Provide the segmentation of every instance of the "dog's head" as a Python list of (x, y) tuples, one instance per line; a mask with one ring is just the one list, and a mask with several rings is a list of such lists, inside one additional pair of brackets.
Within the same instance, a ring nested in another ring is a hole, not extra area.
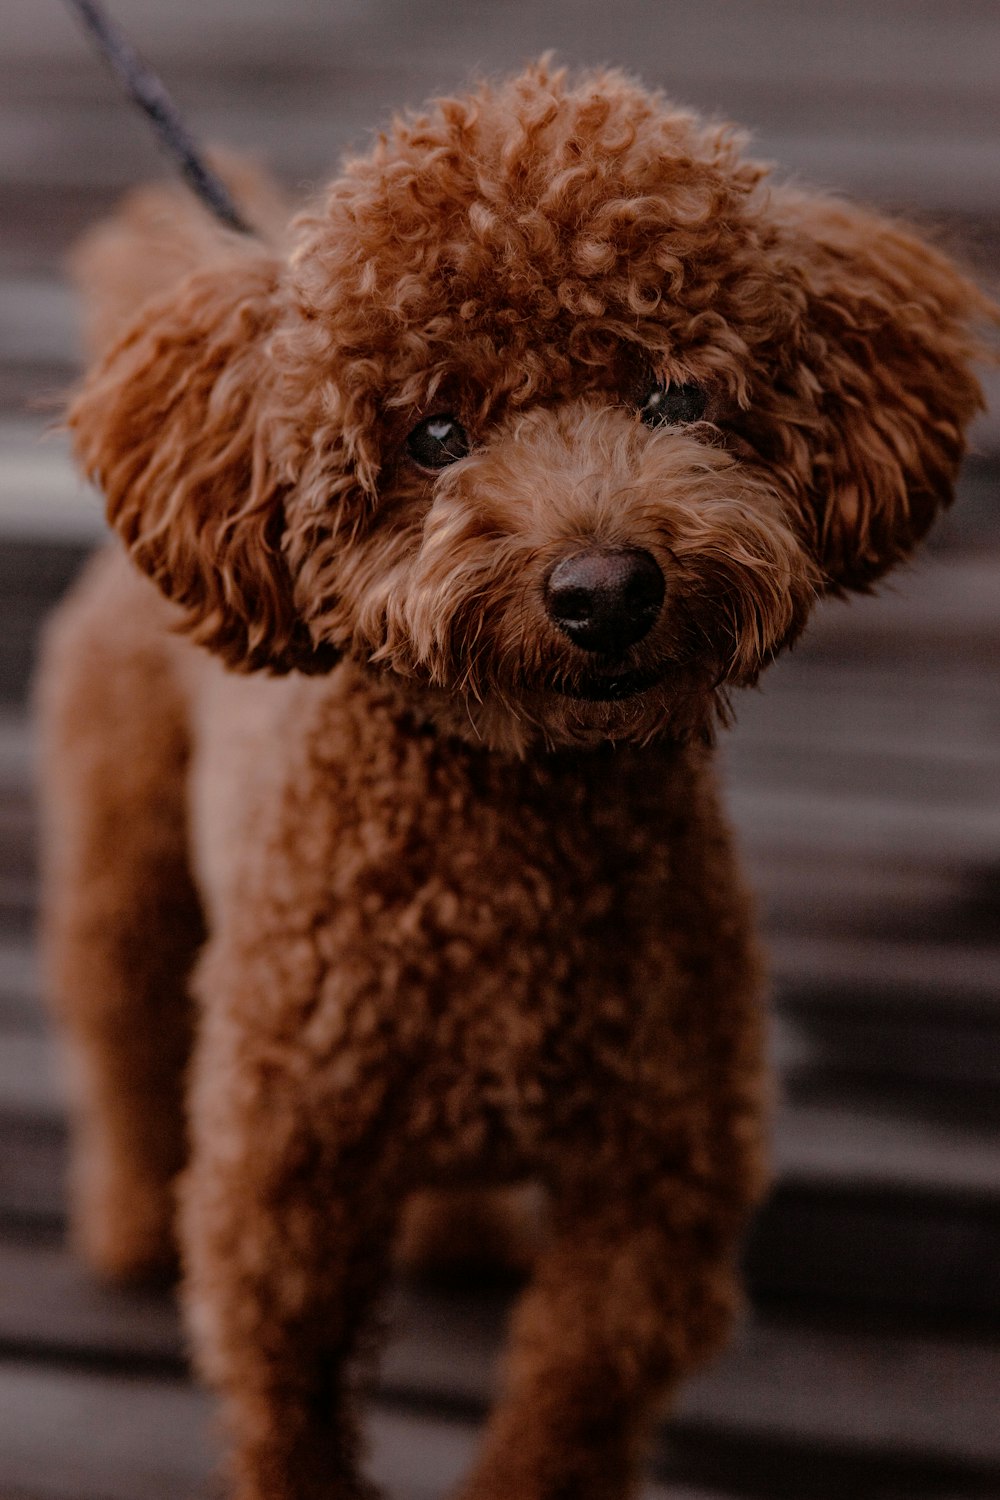
[(613, 72), (574, 85), (543, 67), (397, 123), (298, 220), (290, 256), (235, 247), (143, 313), (88, 380), (71, 413), (83, 461), (105, 490), (111, 519), (137, 562), (183, 607), (189, 631), (239, 669), (324, 670), (345, 652), (412, 685), (430, 711), (506, 747), (687, 734), (708, 725), (727, 686), (747, 683), (800, 629), (820, 594), (867, 587), (913, 548), (951, 492), (967, 424), (980, 405), (974, 325), (991, 307), (946, 259), (894, 224), (836, 202), (770, 185), (727, 128), (705, 125)]

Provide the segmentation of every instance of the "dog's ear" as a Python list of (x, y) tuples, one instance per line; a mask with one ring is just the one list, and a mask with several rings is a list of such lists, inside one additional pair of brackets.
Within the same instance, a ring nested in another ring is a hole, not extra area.
[(108, 517), (134, 560), (185, 613), (184, 626), (195, 640), (217, 651), (235, 670), (324, 670), (332, 662), (315, 650), (294, 608), (290, 575), (279, 545), (284, 523), (282, 481), (273, 471), (267, 440), (270, 387), (267, 341), (278, 314), (278, 263), (269, 253), (241, 251), (209, 268), (194, 273), (169, 295), (148, 303), (85, 381), (69, 411), (78, 457), (106, 497)]
[(801, 391), (809, 388), (810, 512), (806, 518), (829, 589), (864, 589), (915, 547), (941, 507), (950, 504), (968, 423), (984, 403), (973, 365), (986, 351), (977, 331), (997, 318), (997, 309), (946, 257), (900, 225), (834, 200), (778, 191), (774, 199), (782, 224), (783, 275), (798, 307), (786, 352), (793, 365), (792, 382)]

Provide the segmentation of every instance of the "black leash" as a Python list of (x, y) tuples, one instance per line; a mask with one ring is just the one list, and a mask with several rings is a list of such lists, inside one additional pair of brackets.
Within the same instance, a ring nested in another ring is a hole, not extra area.
[(149, 68), (121, 30), (106, 13), (98, 0), (65, 0), (77, 15), (130, 97), (150, 118), (163, 144), (176, 161), (189, 185), (202, 201), (226, 227), (249, 236), (255, 232), (242, 216), (224, 183), (209, 166), (196, 143), (187, 130), (174, 103), (158, 75)]

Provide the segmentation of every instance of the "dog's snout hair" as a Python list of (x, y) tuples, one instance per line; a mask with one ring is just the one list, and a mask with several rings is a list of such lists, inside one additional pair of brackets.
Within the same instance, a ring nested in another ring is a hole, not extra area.
[[(730, 454), (677, 431), (648, 433), (627, 410), (583, 398), (518, 418), (467, 459), (442, 473), (398, 568), (384, 569), (386, 534), (378, 529), (352, 543), (371, 587), (366, 608), (351, 615), (372, 633), (353, 645), (408, 678), (469, 697), (464, 709), (492, 740), (502, 718), (526, 739), (544, 722), (556, 743), (612, 733), (639, 740), (659, 731), (682, 735), (708, 727), (723, 705), (719, 688), (751, 680), (767, 658), (800, 627), (817, 586), (814, 568), (783, 516), (772, 487), (743, 475)], [(567, 559), (588, 555), (641, 560), (623, 583), (618, 604), (575, 623), (552, 604), (552, 581)], [(627, 659), (629, 679), (642, 685), (642, 702), (627, 691), (605, 701), (590, 676), (592, 652)], [(404, 510), (399, 526), (413, 524)], [(323, 632), (337, 633), (332, 619)]]

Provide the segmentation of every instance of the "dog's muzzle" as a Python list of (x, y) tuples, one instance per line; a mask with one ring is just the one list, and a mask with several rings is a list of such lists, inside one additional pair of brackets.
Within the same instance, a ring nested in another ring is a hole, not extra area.
[(664, 575), (650, 553), (640, 548), (594, 548), (579, 551), (556, 564), (546, 580), (544, 596), (547, 613), (557, 628), (582, 650), (617, 657), (648, 634), (660, 613), (665, 593)]

